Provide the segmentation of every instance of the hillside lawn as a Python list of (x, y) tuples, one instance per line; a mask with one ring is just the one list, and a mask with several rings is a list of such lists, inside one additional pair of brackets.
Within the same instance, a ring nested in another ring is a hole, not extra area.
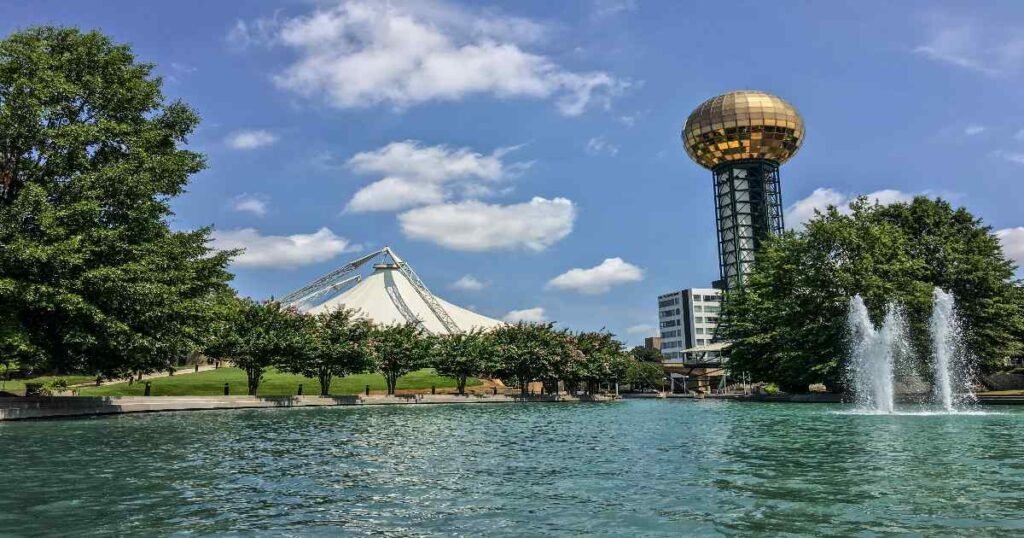
[[(230, 395), (245, 395), (247, 391), (246, 375), (242, 369), (226, 367), (197, 373), (182, 373), (169, 377), (150, 379), (152, 396), (193, 396), (222, 395), (224, 384), (229, 383)], [(268, 369), (258, 390), (258, 395), (269, 396), (296, 395), (299, 383), (303, 384), (303, 395), (319, 395), (319, 383), (313, 379)], [(371, 391), (386, 391), (386, 385), (383, 375), (373, 373), (336, 378), (332, 381), (330, 395), (361, 394), (369, 384)], [(397, 390), (428, 390), (435, 385), (439, 391), (456, 388), (455, 379), (438, 376), (433, 369), (420, 369), (398, 379)], [(83, 387), (78, 389), (81, 396), (143, 396), (145, 382), (137, 382), (132, 384), (120, 383), (94, 387)], [(480, 379), (469, 379), (466, 386), (481, 385)]]
[(58, 379), (65, 379), (69, 385), (89, 382), (95, 380), (95, 376), (81, 375), (52, 375), (50, 376), (41, 376), (32, 378), (5, 380), (0, 380), (0, 391), (8, 392), (19, 395), (24, 395), (25, 387), (26, 383), (39, 383), (46, 385)]

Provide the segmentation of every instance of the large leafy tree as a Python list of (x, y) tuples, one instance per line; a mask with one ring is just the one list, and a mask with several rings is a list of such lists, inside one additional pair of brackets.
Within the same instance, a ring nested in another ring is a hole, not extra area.
[(646, 362), (661, 363), (665, 358), (659, 349), (646, 347), (647, 346), (636, 346), (630, 350), (630, 353), (636, 361)]
[(722, 336), (733, 341), (731, 360), (734, 369), (750, 371), (755, 378), (798, 389), (821, 381), (835, 388), (843, 383), (843, 362), (848, 346), (845, 322), (849, 297), (860, 293), (876, 322), (880, 321), (889, 302), (901, 303), (910, 322), (915, 356), (921, 364), (931, 352), (926, 324), (931, 313), (932, 289), (937, 286), (951, 292), (958, 300), (968, 346), (984, 368), (992, 368), (1021, 353), (1024, 306), (1019, 285), (1013, 278), (1014, 266), (1001, 252), (998, 240), (984, 224), (965, 209), (956, 209), (944, 201), (919, 197), (908, 203), (883, 206), (861, 199), (853, 203), (847, 215), (833, 207), (809, 221), (803, 231), (787, 233), (764, 244), (744, 287), (729, 293), (723, 311)]
[(356, 310), (341, 308), (312, 316), (306, 316), (302, 323), (304, 331), (297, 337), (301, 339), (300, 352), (292, 354), (281, 365), (283, 370), (318, 379), (321, 396), (328, 396), (331, 383), (334, 378), (367, 371), (372, 368), (369, 340), (373, 327), (371, 321), (359, 316)]
[(459, 395), (465, 394), (465, 389), (468, 378), (492, 370), (494, 357), (493, 347), (487, 334), (479, 330), (439, 336), (435, 341), (432, 352), (433, 356), (431, 362), (436, 371), (441, 375), (455, 379)]
[(397, 382), (400, 377), (425, 366), (428, 362), (432, 353), (433, 341), (418, 324), (406, 323), (406, 324), (377, 327), (370, 334), (370, 350), (377, 371), (385, 377), (388, 395), (395, 394)]
[(183, 355), (202, 346), (210, 321), (210, 304), (227, 289), (229, 253), (213, 252), (207, 246), (210, 230), (173, 231), (169, 228), (170, 200), (184, 191), (190, 176), (205, 167), (202, 155), (181, 148), (199, 121), (196, 113), (180, 102), (166, 102), (151, 64), (137, 62), (128, 46), (118, 45), (100, 33), (42, 26), (14, 34), (0, 42), (0, 309), (3, 313), (0, 347), (39, 367), (57, 371), (90, 371), (111, 376), (162, 369)]
[(520, 322), (499, 327), (490, 332), (497, 359), (495, 371), (497, 375), (506, 382), (519, 387), (522, 395), (529, 393), (529, 383), (538, 380), (557, 378), (560, 371), (567, 371), (571, 368), (566, 361), (571, 361), (574, 357), (570, 354), (571, 344), (565, 334), (555, 330), (551, 323), (532, 323)]
[(311, 321), (305, 316), (274, 301), (258, 302), (248, 299), (235, 299), (226, 305), (220, 305), (219, 311), (221, 332), (213, 339), (214, 343), (206, 351), (219, 359), (229, 360), (236, 366), (246, 372), (248, 394), (255, 396), (266, 370), (272, 366), (293, 364), (308, 357), (310, 352), (309, 330), (307, 326)]
[(652, 362), (633, 360), (629, 367), (627, 375), (627, 380), (633, 390), (638, 390), (655, 389), (661, 386), (665, 378), (665, 373), (663, 367), (659, 364)]
[(618, 381), (624, 379), (627, 373), (631, 356), (626, 352), (622, 343), (614, 338), (613, 334), (606, 332), (581, 332), (574, 336), (575, 346), (581, 352), (583, 359), (583, 367), (579, 373), (579, 381), (583, 382), (588, 392), (593, 393), (597, 391), (600, 383), (608, 381)]

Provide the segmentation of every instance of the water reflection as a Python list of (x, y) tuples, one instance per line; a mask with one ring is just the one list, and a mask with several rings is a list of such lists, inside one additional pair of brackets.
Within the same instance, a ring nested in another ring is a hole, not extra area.
[(484, 534), (653, 535), (706, 534), (1003, 533), (1024, 530), (1024, 462), (1021, 458), (1024, 414), (1011, 408), (985, 416), (855, 416), (838, 413), (840, 406), (663, 401), (632, 401), (603, 405), (534, 405), (265, 410), (148, 415), (98, 419), (0, 424), (0, 447), (5, 455), (7, 488), (0, 495), (0, 528), (14, 534), (191, 534)]

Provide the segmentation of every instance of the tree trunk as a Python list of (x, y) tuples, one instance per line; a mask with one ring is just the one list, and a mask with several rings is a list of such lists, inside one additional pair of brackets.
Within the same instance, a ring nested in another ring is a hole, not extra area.
[(332, 380), (332, 374), (328, 371), (320, 371), (318, 376), (318, 380), (320, 385), (320, 396), (325, 397), (329, 396), (329, 391)]
[(394, 395), (397, 382), (397, 375), (391, 374), (393, 373), (389, 373), (385, 375), (387, 386), (387, 394), (390, 396)]
[(465, 390), (467, 379), (467, 375), (460, 375), (457, 379), (457, 386), (459, 395), (465, 395)]
[(246, 367), (248, 394), (251, 396), (256, 396), (258, 387), (262, 376), (263, 368), (259, 367)]
[(529, 386), (529, 381), (524, 378), (520, 383), (520, 387), (521, 393), (522, 396), (526, 396), (528, 394)]

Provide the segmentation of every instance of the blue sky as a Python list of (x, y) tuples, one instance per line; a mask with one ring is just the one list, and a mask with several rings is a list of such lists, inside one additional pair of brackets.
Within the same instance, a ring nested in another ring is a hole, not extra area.
[(260, 298), (283, 294), (369, 249), (390, 245), (413, 265), (436, 294), (487, 315), (550, 319), (577, 330), (606, 328), (635, 343), (656, 330), (656, 295), (675, 289), (707, 286), (717, 275), (710, 173), (687, 160), (678, 133), (687, 114), (706, 98), (731, 89), (755, 88), (778, 94), (798, 107), (807, 122), (807, 140), (799, 154), (781, 170), (790, 227), (817, 207), (869, 192), (886, 202), (919, 193), (941, 195), (966, 206), (999, 231), (1009, 254), (1024, 260), (1024, 98), (1024, 2), (773, 2), (691, 3), (645, 0), (474, 2), (277, 1), (163, 2), (102, 1), (0, 2), (0, 28), (6, 33), (37, 24), (73, 25), (106, 32), (158, 67), (168, 96), (189, 102), (204, 119), (189, 145), (208, 156), (208, 167), (175, 204), (175, 227), (216, 226), (218, 245), (249, 247), (234, 266), (238, 292)]

